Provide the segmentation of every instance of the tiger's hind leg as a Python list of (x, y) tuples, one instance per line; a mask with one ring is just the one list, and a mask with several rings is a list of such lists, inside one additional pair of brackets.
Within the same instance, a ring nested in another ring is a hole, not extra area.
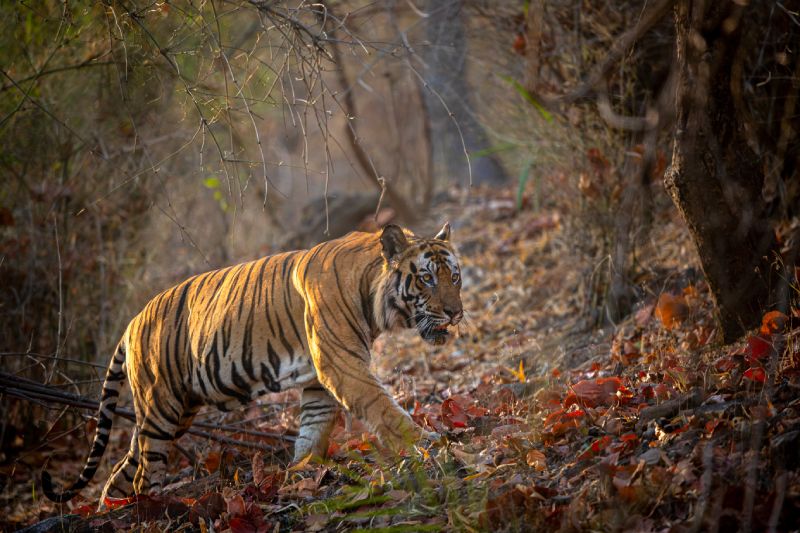
[(159, 413), (158, 407), (146, 410), (139, 431), (138, 439), (140, 455), (138, 468), (135, 475), (133, 483), (134, 493), (139, 494), (158, 493), (163, 488), (166, 475), (166, 467), (169, 449), (179, 430), (179, 423), (171, 421)]
[(125, 456), (114, 467), (101, 495), (99, 509), (105, 509), (105, 501), (107, 497), (116, 498), (130, 497), (133, 493), (133, 481), (139, 465), (139, 445), (138, 428), (135, 428), (132, 436), (129, 450)]
[(298, 461), (310, 453), (317, 456), (324, 457), (327, 451), (329, 435), (334, 426), (339, 408), (338, 403), (321, 385), (317, 384), (303, 389), (301, 399), (301, 410), (299, 434), (295, 442), (294, 460)]

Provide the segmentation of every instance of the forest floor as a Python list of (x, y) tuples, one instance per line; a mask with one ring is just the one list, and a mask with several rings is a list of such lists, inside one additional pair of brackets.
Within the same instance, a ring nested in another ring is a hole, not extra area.
[[(223, 434), (264, 447), (258, 452), (192, 435), (183, 437), (171, 463), (171, 484), (163, 496), (111, 502), (115, 509), (97, 515), (94, 508), (109, 467), (105, 466), (79, 500), (57, 506), (39, 495), (36, 481), (49, 452), (26, 453), (13, 467), (3, 466), (2, 520), (9, 531), (47, 518), (35, 531), (92, 530), (273, 532), (278, 531), (529, 531), (534, 530), (661, 531), (782, 531), (800, 528), (800, 420), (798, 319), (775, 313), (766, 314), (762, 327), (731, 346), (716, 344), (709, 293), (701, 277), (686, 233), (674, 212), (657, 215), (648, 244), (637, 252), (641, 298), (630, 317), (613, 327), (593, 328), (582, 309), (587, 304), (562, 212), (516, 210), (512, 191), (495, 191), (492, 196), (446, 206), (463, 266), (463, 298), (470, 317), (452, 344), (433, 349), (411, 333), (378, 339), (374, 355), (376, 372), (419, 423), (443, 435), (443, 441), (408, 457), (389, 459), (376, 450), (374, 440), (357, 421), (336, 426), (326, 463), (288, 463), (290, 443), (252, 434)], [(297, 413), (295, 393), (286, 393), (234, 414), (210, 412), (200, 418), (213, 424), (291, 435)], [(59, 480), (74, 479), (88, 450), (91, 426), (61, 439), (49, 467)], [(131, 426), (118, 421), (106, 457), (107, 464), (122, 456)]]

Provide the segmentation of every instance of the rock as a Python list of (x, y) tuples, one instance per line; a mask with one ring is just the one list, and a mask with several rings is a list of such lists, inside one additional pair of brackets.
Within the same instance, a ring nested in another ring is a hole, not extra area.
[(651, 448), (637, 457), (638, 459), (645, 462), (646, 464), (651, 466), (659, 463), (661, 459), (661, 450), (657, 448)]

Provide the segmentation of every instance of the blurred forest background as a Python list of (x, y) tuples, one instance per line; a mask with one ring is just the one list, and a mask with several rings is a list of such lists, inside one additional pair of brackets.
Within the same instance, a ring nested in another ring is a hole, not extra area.
[[(705, 273), (716, 317), (715, 336), (729, 343), (757, 324), (769, 308), (790, 314), (797, 250), (800, 150), (800, 3), (794, 1), (630, 0), (607, 2), (584, 0), (499, 0), (131, 1), (3, 2), (0, 7), (0, 363), (3, 372), (70, 386), (92, 397), (99, 390), (94, 369), (69, 359), (105, 365), (127, 322), (156, 292), (195, 273), (287, 249), (306, 247), (354, 229), (375, 230), (390, 220), (424, 232), (441, 224), (444, 211), (453, 219), (456, 244), (469, 206), (481, 202), (509, 206), (509, 217), (524, 210), (563, 230), (556, 268), (569, 270), (570, 331), (588, 331), (620, 323), (649, 295), (641, 282), (645, 259), (641, 254), (665, 220), (679, 213), (687, 228), (694, 267), (680, 274), (695, 280)], [(3, 395), (3, 450), (38, 444), (52, 425)]]

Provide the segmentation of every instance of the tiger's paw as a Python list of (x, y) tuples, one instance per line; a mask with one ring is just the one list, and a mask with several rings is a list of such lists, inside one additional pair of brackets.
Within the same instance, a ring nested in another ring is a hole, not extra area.
[(442, 439), (442, 435), (436, 432), (428, 431), (424, 431), (419, 441), (418, 445), (428, 448), (436, 444), (441, 444)]

